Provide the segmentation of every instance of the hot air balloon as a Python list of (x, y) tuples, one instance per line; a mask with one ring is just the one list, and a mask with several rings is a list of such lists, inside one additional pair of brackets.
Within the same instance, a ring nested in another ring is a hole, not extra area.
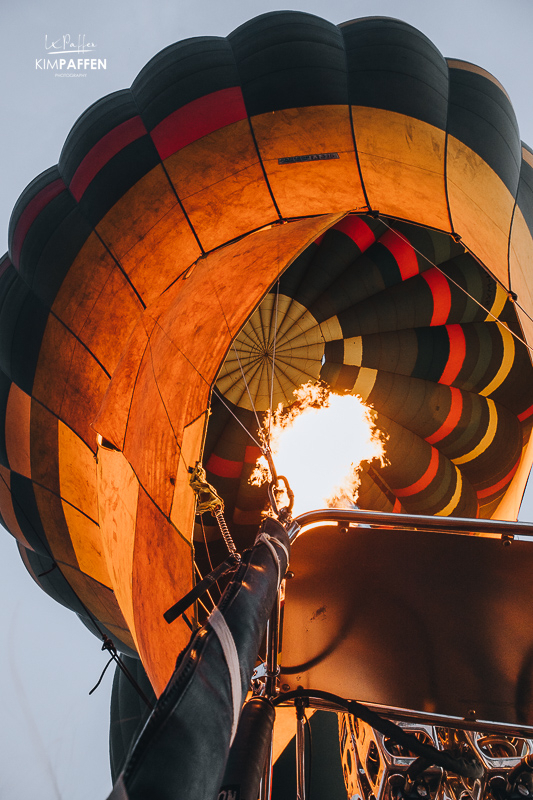
[(533, 377), (531, 358), (533, 303), (529, 287), (533, 255), (533, 153), (521, 141), (509, 97), (495, 78), (476, 65), (444, 58), (423, 34), (401, 21), (373, 16), (336, 26), (309, 13), (273, 12), (250, 21), (225, 38), (201, 37), (173, 44), (151, 59), (130, 88), (102, 98), (79, 118), (65, 142), (58, 164), (35, 179), (17, 201), (10, 224), (9, 251), (0, 264), (0, 361), (4, 423), (0, 451), (2, 521), (16, 538), (26, 567), (45, 591), (77, 612), (88, 627), (131, 658), (139, 658), (157, 696), (167, 684), (191, 633), (183, 617), (169, 626), (162, 615), (226, 552), (217, 524), (197, 519), (189, 472), (202, 460), (209, 480), (224, 501), (227, 524), (239, 550), (253, 542), (267, 498), (265, 487), (250, 486), (249, 477), (261, 452), (260, 425), (269, 407), (293, 404), (293, 391), (309, 381), (320, 381), (336, 392), (358, 395), (374, 409), (377, 427), (387, 436), (386, 462), (363, 467), (359, 498), (361, 507), (386, 512), (515, 520), (532, 461)]

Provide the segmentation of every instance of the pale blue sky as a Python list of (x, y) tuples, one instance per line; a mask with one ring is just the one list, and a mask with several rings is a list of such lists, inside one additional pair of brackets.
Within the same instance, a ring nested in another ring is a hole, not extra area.
[[(155, 53), (174, 41), (197, 35), (226, 35), (245, 20), (265, 11), (288, 8), (310, 11), (336, 23), (362, 16), (377, 14), (405, 19), (429, 36), (445, 56), (474, 61), (492, 72), (507, 89), (516, 111), (523, 139), (533, 146), (533, 51), (531, 44), (533, 5), (530, 0), (340, 0), (311, 0), (286, 3), (254, 0), (222, 2), (218, 0), (83, 0), (0, 0), (0, 87), (3, 112), (0, 154), (0, 254), (7, 249), (7, 223), (15, 200), (28, 182), (56, 161), (70, 127), (85, 108), (101, 96), (130, 85), (139, 70)], [(53, 603), (33, 583), (24, 570), (8, 533), (0, 537), (0, 704), (3, 722), (0, 731), (0, 797), (10, 800), (104, 800), (110, 787), (107, 753), (108, 713), (111, 669), (95, 696), (87, 695), (107, 660), (98, 643), (72, 614)], [(86, 79), (56, 79), (53, 72), (36, 72), (35, 60), (44, 54), (44, 36), (54, 37), (84, 34), (97, 45), (96, 55), (107, 60), (107, 71), (90, 73)], [(533, 519), (533, 496), (524, 508), (524, 518)]]

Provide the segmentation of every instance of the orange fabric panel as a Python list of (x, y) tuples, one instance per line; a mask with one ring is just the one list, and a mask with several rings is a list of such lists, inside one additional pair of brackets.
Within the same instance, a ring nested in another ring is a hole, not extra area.
[(462, 238), (463, 242), (484, 264), (504, 287), (508, 287), (508, 239), (514, 203), (514, 198), (503, 182), (482, 158), (464, 144), (452, 136), (448, 136), (447, 169), (447, 181), (450, 210), (454, 229)]
[(60, 563), (58, 565), (61, 571), (80, 600), (94, 617), (107, 627), (114, 626), (125, 633), (129, 633), (125, 621), (114, 596), (113, 592), (76, 568)]
[(139, 486), (136, 476), (122, 453), (99, 446), (98, 453), (98, 491), (100, 527), (103, 546), (114, 593), (131, 633), (137, 650), (138, 646), (134, 617), (132, 590), (132, 579), (136, 523)]
[[(153, 336), (144, 353), (136, 379), (124, 444), (124, 455), (132, 465), (141, 484), (166, 516), (170, 515), (179, 453), (179, 445), (169, 417), (165, 394), (160, 384), (163, 379), (153, 362)], [(166, 372), (171, 373), (183, 357), (179, 353), (179, 358), (174, 359), (166, 365)], [(186, 396), (184, 391), (182, 398), (182, 405)]]
[(78, 568), (78, 562), (66, 521), (61, 500), (58, 495), (34, 483), (33, 487), (39, 513), (50, 549), (54, 559), (60, 562)]
[(107, 375), (91, 353), (86, 349), (58, 319), (50, 314), (43, 338), (33, 388), (33, 396), (70, 427), (94, 450), (96, 450), (96, 436), (90, 425), (96, 415), (109, 381)]
[(66, 389), (73, 352), (76, 345), (76, 340), (64, 325), (55, 316), (49, 315), (42, 341), (32, 392), (33, 397), (44, 405), (57, 417), (61, 417), (61, 408)]
[(30, 432), (32, 471), (32, 478), (34, 482), (47, 488), (59, 495), (60, 491), (59, 480), (58, 451), (57, 447), (58, 439), (58, 418), (36, 400), (32, 398)]
[(94, 453), (74, 432), (59, 420), (58, 427), (58, 438), (57, 443), (59, 462), (60, 490), (62, 499), (80, 510), (94, 522), (98, 522), (97, 473), (97, 467)]
[(56, 297), (52, 310), (62, 321), (87, 347), (103, 365), (108, 372), (113, 371), (135, 323), (143, 310), (143, 306), (125, 277), (95, 233), (91, 234), (73, 263)]
[(0, 465), (0, 506), (3, 520), (10, 533), (25, 547), (33, 551), (33, 549), (29, 544), (18, 523), (13, 505), (10, 487), (10, 470)]
[(210, 250), (240, 235), (277, 219), (278, 215), (268, 189), (253, 140), (248, 120), (244, 119), (219, 129), (184, 147), (165, 161), (165, 166), (194, 228), (205, 250)]
[(371, 207), (381, 212), (447, 231), (451, 228), (446, 201), (444, 167), (445, 159), (445, 132), (429, 124), (399, 113), (380, 109), (354, 106), (352, 110), (356, 142), (363, 179)]
[(135, 622), (141, 659), (156, 693), (160, 694), (173, 673), (177, 656), (190, 639), (190, 631), (181, 617), (169, 626), (163, 618), (163, 613), (192, 588), (193, 580), (192, 548), (177, 532), (157, 508), (142, 488), (139, 492), (137, 511), (137, 530), (135, 540), (132, 592)]
[[(256, 116), (252, 120), (253, 129), (269, 182), (282, 216), (289, 217), (328, 213), (338, 210), (361, 210), (367, 208), (355, 154), (348, 106), (332, 105), (277, 110), (273, 112)], [(338, 154), (338, 158), (302, 162), (279, 164), (277, 159), (322, 154), (327, 153)]]
[(120, 260), (150, 233), (152, 229), (177, 206), (176, 196), (161, 164), (159, 164), (146, 174), (119, 199), (98, 224), (96, 229), (104, 242), (109, 246), (111, 252)]
[(188, 468), (193, 467), (200, 458), (204, 439), (208, 416), (207, 411), (184, 429), (183, 436), (177, 469), (175, 490), (173, 497), (170, 517), (171, 521), (185, 538), (190, 540), (193, 533), (196, 502), (196, 496), (190, 486), (190, 475)]
[[(121, 450), (123, 449), (127, 422), (129, 415), (136, 377), (144, 354), (149, 344), (149, 337), (156, 321), (144, 315), (131, 334), (128, 344), (123, 353), (116, 371), (103, 399), (103, 408), (112, 407), (114, 414), (105, 416), (107, 421), (105, 438)], [(98, 413), (93, 424), (94, 430), (101, 431), (100, 418), (101, 412)]]
[(11, 470), (27, 477), (31, 477), (30, 440), (31, 397), (12, 383), (9, 392), (5, 417), (5, 437), (7, 454)]
[(159, 222), (145, 234), (141, 240), (122, 256), (121, 264), (146, 305), (154, 302), (165, 289), (201, 254), (201, 250), (181, 207), (177, 203)]
[(90, 424), (95, 417), (108, 385), (109, 378), (93, 356), (60, 322), (50, 317), (43, 339), (34, 386), (34, 397), (50, 407), (52, 411), (70, 427), (95, 451), (96, 447), (96, 435)]

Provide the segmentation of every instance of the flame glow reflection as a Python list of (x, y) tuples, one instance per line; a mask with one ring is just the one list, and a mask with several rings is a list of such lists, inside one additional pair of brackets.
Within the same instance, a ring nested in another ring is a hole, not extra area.
[[(362, 462), (377, 459), (384, 463), (384, 437), (376, 428), (371, 411), (358, 396), (334, 394), (321, 385), (307, 383), (294, 392), (297, 401), (290, 407), (284, 410), (280, 404), (270, 420), (270, 444), (277, 472), (287, 477), (295, 496), (293, 516), (308, 510), (327, 507), (347, 508), (354, 507), (360, 482), (358, 472)], [(261, 456), (251, 477), (251, 482), (257, 485), (271, 479), (266, 460)]]

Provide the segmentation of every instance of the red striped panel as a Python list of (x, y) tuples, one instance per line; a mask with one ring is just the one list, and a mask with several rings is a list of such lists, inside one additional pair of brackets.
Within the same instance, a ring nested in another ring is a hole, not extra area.
[(460, 324), (446, 325), (450, 345), (450, 349), (447, 363), (437, 383), (450, 385), (457, 377), (464, 363), (466, 352), (466, 343), (463, 329)]
[(23, 243), (27, 233), (32, 224), (38, 215), (46, 206), (50, 202), (62, 192), (67, 189), (61, 177), (41, 189), (28, 204), (22, 213), (18, 221), (13, 238), (13, 244), (11, 256), (16, 267), (18, 261)]
[(402, 280), (406, 280), (411, 277), (419, 273), (419, 269), (417, 255), (411, 244), (400, 234), (391, 230), (387, 230), (383, 236), (381, 236), (379, 241), (391, 252), (397, 263), (401, 274)]
[(430, 462), (425, 472), (419, 480), (409, 486), (399, 490), (398, 489), (394, 490), (397, 497), (405, 497), (414, 495), (424, 490), (431, 482), (433, 480), (437, 473), (439, 461), (439, 451), (432, 447)]
[(247, 114), (241, 89), (240, 87), (232, 87), (211, 93), (189, 103), (173, 112), (163, 120), (151, 131), (151, 135), (160, 156), (164, 160), (182, 148), (204, 136), (228, 125), (246, 118)]
[(82, 160), (71, 181), (69, 187), (76, 200), (80, 200), (88, 186), (100, 170), (127, 145), (148, 133), (140, 116), (136, 116), (122, 123), (111, 130), (96, 143)]
[(451, 308), (451, 293), (449, 284), (445, 276), (436, 268), (432, 268), (422, 273), (422, 276), (427, 283), (431, 291), (433, 298), (433, 313), (430, 326), (438, 326), (446, 324)]
[(262, 450), (256, 446), (247, 446), (245, 452), (244, 463), (251, 464), (255, 465), (258, 459), (262, 454)]
[(516, 463), (508, 474), (502, 479), (494, 485), (484, 489), (477, 492), (477, 497), (481, 499), (485, 498), (497, 493), (507, 485), (511, 480), (518, 468), (520, 461), (520, 457)]
[(518, 419), (519, 421), (523, 421), (528, 418), (533, 414), (533, 405), (530, 406), (530, 407), (525, 410), (525, 411), (518, 415)]
[(359, 217), (355, 215), (348, 215), (335, 225), (334, 229), (339, 231), (350, 237), (360, 249), (363, 252), (375, 242), (376, 238), (370, 227)]
[(446, 418), (440, 427), (431, 435), (425, 439), (429, 444), (433, 445), (448, 436), (455, 428), (461, 416), (463, 408), (463, 399), (461, 391), (454, 387), (450, 387), (451, 399), (450, 409)]
[(237, 478), (241, 475), (243, 467), (243, 462), (228, 460), (220, 457), (213, 453), (210, 457), (206, 465), (206, 469), (217, 476), (229, 478)]

